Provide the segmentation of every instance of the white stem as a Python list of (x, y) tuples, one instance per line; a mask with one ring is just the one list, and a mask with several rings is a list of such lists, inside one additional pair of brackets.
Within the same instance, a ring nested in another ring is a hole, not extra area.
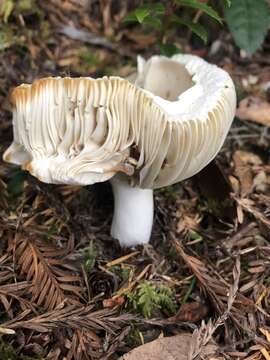
[(154, 208), (153, 199), (153, 190), (149, 189), (140, 189), (135, 187), (131, 187), (128, 183), (115, 178), (111, 180), (114, 197), (114, 212), (111, 230), (111, 236), (119, 240), (121, 246), (128, 247), (148, 243), (150, 238), (152, 229)]

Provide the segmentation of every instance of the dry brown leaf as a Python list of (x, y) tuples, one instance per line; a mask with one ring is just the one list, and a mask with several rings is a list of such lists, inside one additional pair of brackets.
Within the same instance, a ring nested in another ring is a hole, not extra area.
[(253, 166), (258, 166), (262, 164), (262, 162), (260, 158), (256, 155), (250, 152), (242, 151), (243, 150), (238, 150), (234, 153), (233, 158), (235, 169), (235, 173), (238, 179), (239, 179), (241, 190), (241, 195), (243, 196), (248, 194), (252, 192), (254, 186), (253, 181), (253, 172), (252, 170)]
[(233, 272), (234, 281), (231, 286), (221, 277), (217, 277), (205, 263), (198, 259), (185, 253), (180, 243), (173, 237), (175, 248), (179, 254), (189, 267), (198, 280), (201, 287), (208, 296), (217, 312), (219, 316), (226, 318), (226, 317), (230, 317), (237, 327), (242, 328), (242, 322), (247, 312), (254, 313), (254, 302), (238, 292), (238, 287), (240, 272), (240, 264), (238, 259)]
[(234, 198), (239, 205), (247, 212), (253, 215), (255, 218), (268, 227), (270, 227), (270, 220), (261, 212), (255, 207), (255, 203), (253, 200), (245, 198), (241, 199), (234, 197)]
[(261, 192), (265, 192), (267, 189), (268, 184), (269, 186), (269, 179), (264, 171), (260, 171), (254, 178), (253, 180), (253, 184), (256, 191)]
[(195, 302), (190, 303), (182, 304), (178, 312), (173, 316), (168, 319), (174, 322), (181, 322), (179, 321), (188, 322), (196, 322), (201, 320), (205, 318), (208, 314), (209, 310), (207, 306), (201, 303)]
[(240, 119), (249, 120), (266, 126), (270, 126), (270, 103), (261, 99), (257, 97), (251, 96), (250, 96), (240, 101), (239, 106), (236, 112), (236, 116), (240, 118)]
[(176, 216), (179, 217), (179, 222), (178, 220), (176, 232), (179, 233), (183, 232), (184, 234), (189, 232), (191, 230), (195, 231), (199, 230), (199, 224), (201, 221), (201, 216), (198, 214), (186, 214), (183, 206), (176, 212)]
[(29, 289), (30, 285), (31, 284), (26, 281), (22, 281), (17, 283), (1, 285), (0, 288), (0, 304), (1, 302), (3, 306), (5, 310), (5, 311), (11, 319), (14, 317), (13, 311), (15, 307), (14, 304), (16, 301), (20, 306), (21, 310), (23, 311), (27, 309), (31, 309), (34, 313), (36, 312), (34, 304), (30, 301), (22, 297)]
[[(121, 357), (117, 360), (148, 360), (152, 359), (159, 360), (187, 360), (188, 358), (189, 350), (192, 343), (192, 335), (185, 333), (170, 337), (159, 338), (153, 341), (138, 347)], [(210, 359), (216, 356), (218, 347), (212, 344), (204, 346), (200, 355), (202, 355), (204, 359)]]
[(67, 359), (74, 359), (78, 360), (87, 359), (98, 358), (99, 353), (102, 345), (97, 335), (91, 330), (87, 329), (87, 331), (79, 329), (74, 331), (71, 342), (65, 347), (69, 348), (67, 356)]
[(110, 299), (104, 299), (103, 302), (103, 307), (106, 308), (114, 308), (114, 307), (123, 305), (125, 303), (125, 299), (124, 296), (118, 295)]

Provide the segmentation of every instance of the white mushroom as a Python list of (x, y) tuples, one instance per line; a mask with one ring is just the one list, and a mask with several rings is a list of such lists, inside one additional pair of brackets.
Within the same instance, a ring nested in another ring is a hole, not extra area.
[(4, 154), (4, 160), (20, 165), (43, 182), (87, 185), (111, 179), (115, 200), (115, 207), (111, 233), (124, 247), (149, 242), (153, 219), (153, 189), (173, 184), (196, 174), (214, 158), (224, 141), (234, 116), (236, 105), (235, 88), (229, 75), (221, 69), (195, 56), (187, 55), (177, 55), (171, 58), (155, 56), (146, 61), (139, 57), (137, 78), (134, 84), (118, 77), (96, 79), (88, 78), (47, 78), (35, 81), (32, 85), (21, 85), (12, 92), (14, 141)]

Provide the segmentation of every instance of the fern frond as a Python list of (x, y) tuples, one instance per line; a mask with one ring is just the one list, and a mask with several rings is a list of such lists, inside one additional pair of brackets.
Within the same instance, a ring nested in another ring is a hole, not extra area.
[(146, 318), (150, 318), (154, 311), (158, 309), (159, 307), (157, 296), (156, 287), (153, 285), (147, 282), (142, 282), (138, 287), (138, 306), (141, 308), (143, 316)]
[(171, 313), (175, 313), (177, 309), (176, 303), (174, 297), (173, 291), (167, 286), (163, 284), (160, 284), (158, 288), (158, 302), (161, 308), (162, 309), (166, 309), (170, 311)]
[(23, 281), (18, 283), (8, 284), (0, 286), (0, 301), (9, 317), (12, 318), (14, 317), (14, 309), (16, 308), (13, 304), (14, 301), (17, 301), (22, 311), (29, 309), (35, 313), (36, 313), (36, 311), (35, 307), (31, 302), (26, 299), (22, 298), (23, 295), (27, 290), (30, 286), (30, 285), (27, 281)]
[(55, 308), (65, 300), (69, 304), (76, 302), (74, 297), (81, 297), (82, 287), (73, 284), (76, 283), (79, 285), (80, 278), (77, 276), (63, 269), (64, 263), (63, 255), (64, 251), (57, 248), (43, 240), (38, 239), (36, 240), (21, 236), (15, 243), (15, 257), (20, 268), (21, 274), (26, 276), (26, 280), (31, 283), (30, 291), (32, 295), (32, 301), (38, 305), (42, 306), (48, 310), (51, 310)]
[(84, 359), (96, 359), (100, 358), (100, 352), (102, 345), (100, 339), (96, 336), (94, 332), (89, 330), (86, 331), (82, 329), (83, 330), (75, 330), (72, 337), (70, 348), (68, 352), (67, 357), (69, 359), (83, 360)]
[(0, 285), (14, 278), (14, 275), (12, 265), (12, 257), (11, 255), (7, 253), (0, 257)]
[(105, 331), (111, 334), (120, 329), (123, 322), (135, 318), (127, 315), (116, 316), (116, 310), (110, 309), (94, 310), (94, 305), (82, 306), (70, 305), (63, 308), (61, 306), (51, 311), (49, 311), (40, 315), (29, 318), (29, 311), (27, 310), (16, 318), (1, 325), (1, 326), (13, 329), (25, 328), (40, 332), (51, 332), (58, 328), (67, 329), (82, 330)]

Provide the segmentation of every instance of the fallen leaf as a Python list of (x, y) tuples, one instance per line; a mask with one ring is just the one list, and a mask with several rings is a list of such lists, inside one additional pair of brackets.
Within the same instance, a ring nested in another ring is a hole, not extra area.
[(241, 119), (248, 120), (267, 126), (270, 126), (270, 103), (264, 100), (257, 97), (251, 96), (250, 96), (240, 101), (239, 106), (236, 112), (236, 116)]
[(235, 174), (239, 180), (240, 183), (241, 193), (242, 196), (246, 195), (252, 192), (254, 187), (253, 180), (253, 174), (252, 167), (255, 166), (261, 165), (262, 163), (261, 159), (256, 155), (250, 152), (249, 152), (238, 150), (234, 153), (233, 158), (233, 160), (235, 168)]
[(176, 228), (177, 233), (181, 233), (181, 232), (185, 233), (190, 230), (197, 231), (195, 230), (199, 230), (199, 224), (201, 220), (201, 217), (197, 214), (193, 214), (189, 215), (185, 213), (185, 209), (182, 208), (181, 210), (178, 210), (176, 214), (179, 219), (178, 223), (177, 224), (177, 230)]
[(234, 193), (239, 194), (240, 190), (240, 185), (239, 180), (235, 177), (231, 175), (229, 175), (228, 178), (232, 187)]
[(205, 318), (209, 311), (208, 307), (203, 304), (196, 302), (190, 302), (192, 303), (188, 303), (182, 304), (178, 312), (173, 316), (168, 319), (168, 320), (172, 320), (174, 322), (180, 321), (185, 322), (197, 322)]
[[(187, 360), (188, 358), (190, 348), (192, 344), (193, 339), (191, 334), (184, 333), (175, 336), (159, 338), (151, 342), (145, 344), (134, 349), (128, 353), (118, 359), (119, 360), (147, 360), (151, 359), (160, 360)], [(217, 346), (211, 343), (205, 346), (204, 346), (200, 355), (205, 359), (213, 359), (217, 352)]]
[(255, 187), (256, 191), (263, 192), (265, 192), (267, 188), (268, 184), (268, 180), (265, 172), (264, 171), (261, 171), (254, 177), (253, 181), (254, 189)]
[(114, 308), (116, 306), (120, 306), (124, 304), (125, 300), (124, 296), (119, 295), (119, 296), (114, 297), (109, 299), (104, 299), (103, 302), (103, 307), (106, 308)]
[(245, 151), (238, 150), (234, 153), (237, 153), (241, 158), (244, 163), (259, 167), (261, 164), (262, 166), (262, 161), (260, 157), (254, 153)]

